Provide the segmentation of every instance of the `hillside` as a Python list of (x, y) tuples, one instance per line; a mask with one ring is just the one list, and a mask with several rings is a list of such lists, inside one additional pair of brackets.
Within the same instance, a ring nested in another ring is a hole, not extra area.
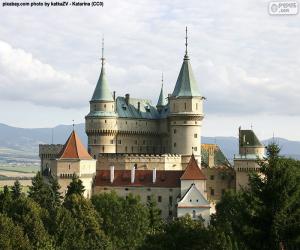
[[(56, 144), (63, 144), (66, 140), (72, 130), (72, 125), (60, 125), (53, 128), (34, 128), (30, 129), (13, 127), (0, 123), (0, 163), (8, 163), (17, 162), (21, 163), (34, 162), (38, 162), (38, 144), (47, 144), (52, 142)], [(202, 143), (215, 143), (219, 145), (229, 160), (232, 160), (238, 149), (238, 140), (234, 137), (227, 137), (217, 136), (215, 137), (202, 137)], [(282, 138), (275, 138), (275, 140), (280, 146), (282, 150), (281, 153), (284, 155), (300, 159), (300, 141), (293, 141)], [(84, 124), (76, 124), (75, 129), (84, 144), (87, 145), (87, 138), (84, 129)], [(266, 145), (272, 140), (270, 139), (261, 141)]]

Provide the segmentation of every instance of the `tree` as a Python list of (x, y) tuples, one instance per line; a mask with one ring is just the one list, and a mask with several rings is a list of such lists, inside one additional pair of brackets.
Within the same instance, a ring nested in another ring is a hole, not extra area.
[(0, 211), (1, 213), (5, 213), (7, 211), (8, 207), (12, 200), (12, 198), (11, 194), (7, 185), (5, 185), (3, 189), (3, 192), (0, 193)]
[(13, 223), (12, 219), (11, 219), (4, 215), (0, 213), (0, 249), (13, 250), (27, 250), (31, 249), (30, 243), (28, 239), (27, 235), (24, 235), (23, 228)]
[(59, 191), (61, 187), (60, 186), (56, 178), (54, 178), (51, 176), (49, 180), (51, 188), (53, 200), (53, 205), (51, 205), (55, 208), (59, 207), (61, 204), (62, 198), (63, 198), (60, 191)]
[(147, 201), (148, 214), (149, 218), (149, 233), (152, 234), (153, 234), (161, 229), (163, 222), (161, 215), (161, 211), (158, 207), (157, 209), (157, 204), (154, 198), (154, 196), (151, 196), (150, 200)]
[(292, 159), (287, 159), (279, 156), (279, 148), (277, 144), (272, 144), (267, 147), (267, 158), (259, 162), (260, 168), (260, 173), (251, 173), (249, 177), (249, 187), (235, 194), (231, 193), (225, 194), (221, 201), (216, 207), (217, 213), (213, 219), (213, 223), (216, 227), (225, 229), (230, 234), (231, 238), (236, 240), (240, 248), (251, 249), (296, 249), (300, 244), (300, 222), (300, 162)]
[(44, 210), (35, 202), (29, 198), (21, 195), (18, 199), (14, 199), (10, 204), (7, 212), (7, 216), (11, 218), (16, 224), (23, 228), (24, 232), (28, 237), (31, 245), (33, 249), (52, 249), (52, 243), (51, 239), (44, 226), (43, 222)]
[(29, 189), (28, 196), (36, 202), (43, 208), (44, 208), (48, 209), (52, 207), (53, 201), (53, 196), (52, 191), (50, 186), (44, 182), (43, 177), (39, 171), (34, 178), (32, 180), (32, 186), (29, 187)]
[(12, 197), (15, 199), (20, 197), (22, 192), (22, 189), (19, 181), (17, 179), (14, 183), (14, 186), (12, 186)]
[[(59, 228), (69, 234), (69, 229), (71, 232), (71, 234), (81, 236), (76, 239), (68, 238), (70, 240), (69, 245), (70, 246), (74, 245), (76, 249), (106, 249), (110, 248), (110, 243), (109, 239), (105, 234), (101, 228), (101, 224), (102, 220), (98, 215), (91, 202), (83, 197), (82, 195), (76, 194), (71, 194), (73, 195), (66, 196), (63, 205), (69, 212), (61, 211), (63, 215), (67, 215), (66, 218), (68, 220), (74, 220), (74, 223), (71, 223), (70, 226), (65, 227), (62, 224)], [(74, 243), (70, 243), (73, 239)], [(67, 249), (75, 249), (71, 247)], [(76, 242), (77, 246), (73, 244)]]
[(66, 196), (70, 196), (74, 194), (81, 195), (83, 195), (85, 190), (84, 186), (83, 186), (82, 182), (79, 178), (79, 177), (74, 174), (72, 178), (72, 181), (70, 183), (67, 188), (68, 188), (66, 195)]
[(110, 193), (105, 193), (99, 194), (92, 196), (92, 202), (96, 210), (103, 221), (102, 226), (104, 231), (110, 238), (112, 242), (113, 249), (135, 249), (141, 245), (145, 238), (149, 230), (149, 216), (147, 207), (141, 203), (139, 197), (135, 197), (130, 194), (126, 199), (117, 195), (114, 191)]
[(192, 249), (199, 250), (232, 250), (231, 245), (231, 241), (227, 240), (225, 235), (223, 232), (219, 232), (212, 227), (206, 228), (201, 220), (196, 221), (191, 219), (189, 215), (183, 217), (177, 218), (170, 222), (165, 224), (164, 225), (161, 231), (148, 235), (144, 243), (139, 249), (152, 250), (188, 250)]

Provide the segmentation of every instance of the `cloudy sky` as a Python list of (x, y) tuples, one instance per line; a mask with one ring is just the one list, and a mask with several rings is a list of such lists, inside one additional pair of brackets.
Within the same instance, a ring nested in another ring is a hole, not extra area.
[(129, 93), (134, 97), (149, 98), (155, 103), (159, 95), (162, 70), (164, 74), (166, 92), (172, 93), (184, 54), (185, 25), (189, 30), (189, 52), (193, 69), (201, 92), (207, 99), (205, 103), (205, 119), (203, 125), (203, 135), (208, 136), (236, 136), (238, 127), (248, 128), (252, 127), (263, 140), (273, 135), (294, 140), (300, 140), (300, 19), (300, 15), (288, 16), (269, 16), (268, 11), (268, 1), (254, 0), (206, 1), (202, 0), (188, 1), (177, 0), (161, 1), (157, 0), (141, 1), (104, 0), (104, 7), (0, 7), (0, 122), (15, 126), (26, 127), (49, 127), (61, 124), (71, 124), (73, 119), (77, 123), (84, 122), (84, 117), (88, 112), (88, 106), (100, 71), (101, 37), (105, 35), (105, 51), (107, 74), (111, 90), (115, 90), (119, 96)]

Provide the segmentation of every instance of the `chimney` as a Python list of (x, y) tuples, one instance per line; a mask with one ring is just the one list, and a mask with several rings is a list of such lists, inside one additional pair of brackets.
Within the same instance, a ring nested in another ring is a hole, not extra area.
[(134, 183), (135, 177), (135, 167), (132, 167), (131, 172), (131, 183)]
[(129, 103), (130, 95), (128, 94), (126, 94), (125, 97), (125, 101), (128, 106)]
[(154, 168), (153, 171), (153, 183), (157, 182), (156, 181), (156, 168)]
[(110, 166), (110, 182), (113, 183), (114, 179), (114, 166)]
[(113, 91), (113, 99), (115, 102), (116, 95), (116, 91)]
[(140, 102), (138, 102), (138, 110), (140, 113)]

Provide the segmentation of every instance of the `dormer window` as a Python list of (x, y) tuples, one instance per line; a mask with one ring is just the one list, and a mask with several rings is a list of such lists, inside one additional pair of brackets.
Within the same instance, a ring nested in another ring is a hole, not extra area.
[(124, 110), (126, 110), (126, 105), (124, 103), (122, 106), (123, 111)]

